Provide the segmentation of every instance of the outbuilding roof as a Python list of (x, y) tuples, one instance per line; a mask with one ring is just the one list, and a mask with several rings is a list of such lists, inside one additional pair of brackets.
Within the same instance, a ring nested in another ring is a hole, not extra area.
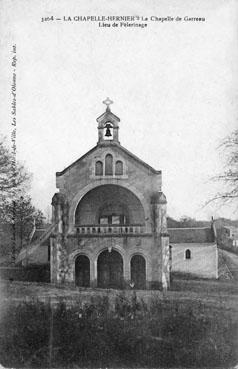
[(215, 242), (215, 237), (213, 229), (208, 227), (195, 227), (193, 228), (168, 228), (168, 231), (170, 243), (177, 243), (175, 244), (184, 243), (199, 243), (197, 244), (206, 243), (210, 243)]

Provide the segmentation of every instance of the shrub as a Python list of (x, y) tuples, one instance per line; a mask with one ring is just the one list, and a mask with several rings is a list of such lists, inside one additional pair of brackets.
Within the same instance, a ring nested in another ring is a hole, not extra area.
[(229, 313), (219, 309), (209, 307), (196, 302), (181, 305), (167, 301), (152, 300), (151, 304), (147, 304), (143, 301), (138, 301), (136, 293), (129, 300), (123, 292), (116, 297), (115, 306), (109, 306), (108, 296), (93, 298), (88, 303), (78, 302), (75, 306), (68, 307), (63, 301), (55, 305), (45, 304), (38, 302), (10, 306), (5, 312), (0, 323), (0, 352), (2, 365), (9, 367), (62, 367), (77, 366), (98, 367), (111, 366), (182, 367), (220, 366), (224, 368), (235, 364), (238, 359), (236, 347), (238, 335), (238, 327), (237, 322)]

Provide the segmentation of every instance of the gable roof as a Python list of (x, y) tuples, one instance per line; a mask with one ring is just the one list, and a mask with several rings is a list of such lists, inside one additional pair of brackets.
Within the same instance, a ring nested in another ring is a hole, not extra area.
[(107, 108), (105, 112), (99, 116), (96, 120), (98, 123), (102, 123), (107, 120), (109, 119), (110, 121), (110, 119), (117, 122), (120, 122), (120, 118), (118, 118), (115, 114), (111, 112), (111, 110)]
[(76, 165), (82, 160), (86, 157), (91, 154), (95, 151), (100, 147), (116, 147), (120, 150), (125, 154), (140, 164), (148, 169), (154, 174), (161, 174), (161, 170), (156, 170), (148, 164), (146, 163), (128, 150), (122, 146), (118, 143), (114, 142), (113, 143), (109, 142), (111, 143), (102, 143), (98, 144), (91, 149), (78, 159), (70, 165), (60, 172), (56, 172), (56, 176), (60, 176), (62, 175), (74, 166)]
[(196, 227), (192, 228), (168, 228), (169, 237), (169, 241), (172, 243), (177, 243), (175, 244), (184, 243), (210, 243), (215, 242), (215, 236), (212, 228), (204, 227), (202, 228)]
[(57, 225), (57, 223), (54, 223), (50, 225), (45, 229), (39, 229), (35, 230), (31, 243), (22, 249), (21, 250), (17, 257), (16, 262), (17, 264), (23, 261), (28, 259), (30, 255), (31, 255), (41, 246), (50, 246), (50, 237), (52, 233)]
[[(41, 240), (41, 244), (43, 244), (49, 246), (50, 244), (50, 239), (48, 238), (45, 239), (43, 236), (44, 236), (47, 230), (45, 229), (36, 229), (32, 238), (31, 243), (34, 243), (39, 241), (40, 240)], [(42, 240), (43, 238), (43, 242)]]

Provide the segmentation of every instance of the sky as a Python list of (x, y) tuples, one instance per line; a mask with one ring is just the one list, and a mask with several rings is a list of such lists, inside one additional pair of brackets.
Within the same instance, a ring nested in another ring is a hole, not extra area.
[[(36, 206), (48, 214), (52, 196), (56, 192), (55, 173), (62, 170), (93, 147), (97, 141), (97, 127), (96, 118), (105, 111), (102, 101), (109, 96), (114, 102), (110, 110), (121, 119), (119, 132), (121, 144), (156, 169), (162, 170), (163, 189), (168, 201), (168, 214), (176, 219), (185, 215), (201, 219), (222, 216), (234, 219), (238, 217), (236, 204), (223, 206), (212, 203), (204, 207), (205, 202), (214, 196), (222, 187), (210, 179), (225, 169), (224, 153), (217, 149), (222, 139), (237, 128), (238, 108), (238, 31), (238, 2), (226, 0), (191, 1), (165, 0), (158, 1), (140, 0), (127, 2), (121, 0), (59, 1), (1, 0), (0, 44), (1, 48), (0, 67), (1, 99), (0, 103), (1, 123), (0, 133), (10, 142), (12, 127), (11, 104), (12, 100), (11, 89), (13, 75), (12, 48), (16, 44), (16, 137), (17, 157), (33, 175), (31, 195)], [(110, 27), (101, 27), (98, 21), (74, 21), (64, 20), (78, 16), (139, 16), (135, 23), (146, 23), (148, 27), (113, 27), (110, 21)], [(206, 21), (186, 21), (184, 17), (195, 18), (199, 16)], [(170, 16), (175, 20), (158, 20)], [(175, 21), (176, 17), (180, 17), (182, 21)], [(42, 22), (48, 16), (50, 20)]]

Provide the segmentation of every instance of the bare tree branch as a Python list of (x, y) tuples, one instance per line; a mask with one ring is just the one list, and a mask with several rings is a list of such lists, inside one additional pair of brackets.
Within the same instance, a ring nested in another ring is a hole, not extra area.
[(224, 192), (220, 192), (216, 194), (210, 199), (205, 203), (205, 206), (215, 201), (221, 201), (225, 203), (233, 201), (238, 198), (238, 130), (235, 130), (228, 136), (224, 139), (218, 147), (219, 150), (223, 150), (224, 154), (226, 157), (226, 162), (224, 172), (212, 178), (213, 181), (224, 183), (225, 187)]

